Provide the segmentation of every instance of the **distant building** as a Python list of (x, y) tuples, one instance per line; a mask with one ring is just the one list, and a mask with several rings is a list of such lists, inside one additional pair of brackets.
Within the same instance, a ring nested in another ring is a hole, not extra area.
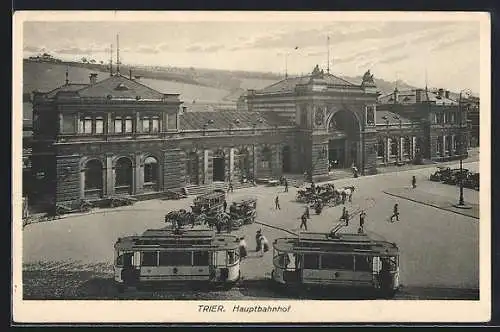
[(400, 159), (413, 147), (420, 158), (438, 161), (444, 161), (458, 159), (461, 153), (460, 142), (464, 144), (462, 154), (466, 154), (469, 140), (469, 130), (467, 124), (467, 107), (460, 107), (458, 102), (450, 98), (450, 93), (442, 88), (435, 91), (429, 91), (425, 89), (417, 89), (400, 91), (396, 88), (393, 93), (379, 97), (377, 108), (379, 112), (389, 112), (394, 115), (387, 114), (377, 125), (378, 156), (379, 164), (387, 164)]

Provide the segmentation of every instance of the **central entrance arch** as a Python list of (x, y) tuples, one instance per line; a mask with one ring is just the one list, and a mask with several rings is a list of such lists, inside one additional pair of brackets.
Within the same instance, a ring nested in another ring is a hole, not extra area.
[(329, 140), (328, 149), (328, 154), (329, 170), (337, 168), (346, 168), (351, 167), (352, 164), (359, 165), (358, 154), (360, 139), (360, 124), (355, 114), (349, 110), (342, 109), (337, 111), (329, 118), (328, 127), (328, 131), (331, 137)]
[(213, 181), (216, 182), (224, 182), (225, 180), (225, 155), (223, 151), (219, 150), (214, 154), (213, 159)]

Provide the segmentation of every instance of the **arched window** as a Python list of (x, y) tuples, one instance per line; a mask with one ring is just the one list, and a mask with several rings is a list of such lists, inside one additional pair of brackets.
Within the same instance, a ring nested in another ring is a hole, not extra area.
[(403, 154), (410, 154), (411, 146), (411, 141), (410, 137), (405, 137), (404, 140), (403, 150)]
[(384, 149), (384, 139), (379, 139), (377, 143), (377, 156), (380, 157), (384, 157), (385, 152)]
[(262, 168), (270, 168), (271, 166), (271, 158), (272, 154), (271, 150), (267, 147), (266, 147), (262, 150), (261, 157), (261, 164)]
[(84, 187), (85, 185), (84, 191), (86, 197), (99, 197), (102, 195), (103, 181), (103, 175), (102, 164), (98, 159), (94, 159), (87, 162), (85, 166), (85, 178)]
[(391, 155), (394, 156), (398, 154), (398, 139), (396, 138), (392, 138), (391, 141)]
[(130, 159), (126, 157), (122, 157), (117, 160), (115, 170), (115, 192), (118, 194), (128, 193), (131, 194), (132, 192), (132, 186), (133, 172), (132, 163)]
[(145, 159), (144, 164), (144, 183), (156, 183), (158, 180), (158, 162), (156, 158), (150, 156)]

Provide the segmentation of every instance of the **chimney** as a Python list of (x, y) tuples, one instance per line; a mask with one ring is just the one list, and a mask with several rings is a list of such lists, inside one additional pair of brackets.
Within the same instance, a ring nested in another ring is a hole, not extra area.
[(398, 103), (399, 101), (399, 91), (397, 87), (396, 87), (394, 91), (394, 103)]
[(133, 78), (132, 74), (132, 70), (130, 67), (129, 72), (129, 79), (132, 80)]
[(420, 103), (424, 101), (425, 97), (424, 99), (424, 90), (422, 89), (416, 89), (415, 91), (416, 103)]
[(450, 91), (446, 90), (445, 91), (445, 98), (449, 99), (450, 95)]
[(438, 91), (438, 95), (441, 97), (445, 96), (444, 95), (444, 89), (442, 88), (441, 87)]
[(90, 84), (92, 85), (96, 83), (97, 79), (97, 75), (99, 74), (95, 73), (91, 73), (89, 76), (90, 80)]

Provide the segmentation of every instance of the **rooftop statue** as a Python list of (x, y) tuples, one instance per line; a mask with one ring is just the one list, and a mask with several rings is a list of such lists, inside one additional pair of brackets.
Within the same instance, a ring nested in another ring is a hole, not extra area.
[(363, 76), (362, 84), (374, 84), (374, 81), (373, 74), (370, 73), (370, 70), (368, 70)]
[(316, 65), (313, 70), (312, 72), (312, 76), (315, 77), (322, 77), (324, 73), (323, 70), (320, 70), (318, 65)]

